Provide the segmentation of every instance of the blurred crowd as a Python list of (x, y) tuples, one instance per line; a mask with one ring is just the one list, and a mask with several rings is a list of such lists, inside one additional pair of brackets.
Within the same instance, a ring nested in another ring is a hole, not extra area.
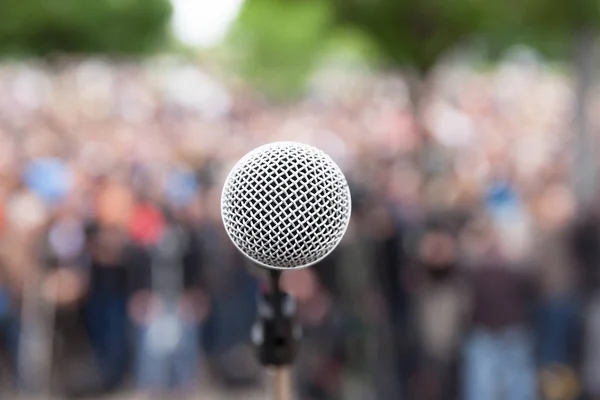
[(399, 75), (350, 71), (323, 73), (300, 101), (273, 103), (235, 80), (175, 59), (156, 59), (142, 63), (96, 59), (52, 63), (7, 63), (0, 65), (0, 329), (3, 358), (1, 385), (25, 392), (55, 392), (71, 396), (87, 396), (131, 388), (152, 395), (193, 393), (207, 383), (242, 392), (261, 383), (264, 376), (250, 338), (263, 271), (247, 263), (228, 241), (220, 220), (220, 189), (226, 175), (240, 157), (258, 145), (277, 140), (293, 140), (313, 144), (331, 155), (346, 173), (353, 195), (353, 217), (343, 243), (331, 256), (313, 268), (284, 273), (283, 287), (298, 300), (298, 319), (305, 332), (295, 368), (295, 388), (301, 400), (328, 400), (351, 398), (345, 389), (349, 380), (362, 382), (374, 399), (556, 400), (600, 399), (600, 299), (598, 293), (600, 258), (600, 205), (578, 203), (570, 184), (573, 173), (573, 98), (571, 78), (531, 59), (506, 62), (491, 70), (477, 71), (458, 64), (441, 67), (421, 90), (418, 105)]

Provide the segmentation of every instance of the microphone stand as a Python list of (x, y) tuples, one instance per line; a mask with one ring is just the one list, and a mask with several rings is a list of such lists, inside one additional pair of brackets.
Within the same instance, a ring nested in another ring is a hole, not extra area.
[(259, 360), (263, 366), (274, 369), (275, 374), (274, 389), (274, 400), (291, 400), (291, 387), (290, 368), (296, 354), (301, 334), (300, 329), (295, 320), (296, 305), (292, 297), (280, 289), (281, 270), (269, 270), (270, 290), (261, 297), (258, 307), (258, 320), (254, 327), (253, 335), (254, 343), (257, 347)]

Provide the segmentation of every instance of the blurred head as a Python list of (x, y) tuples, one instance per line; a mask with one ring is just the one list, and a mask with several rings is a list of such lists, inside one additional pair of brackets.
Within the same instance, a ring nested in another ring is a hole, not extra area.
[(7, 224), (12, 232), (31, 233), (39, 232), (47, 222), (50, 216), (47, 208), (43, 202), (33, 193), (29, 191), (24, 190), (16, 193), (8, 199), (6, 207)]
[(373, 204), (371, 210), (366, 212), (366, 222), (369, 234), (372, 238), (380, 240), (388, 238), (395, 234), (394, 216), (391, 213), (389, 208), (382, 204), (378, 205)]
[(132, 215), (134, 203), (133, 196), (129, 187), (120, 183), (119, 181), (110, 179), (103, 182), (99, 188), (96, 199), (96, 214), (100, 223), (107, 226), (113, 226), (126, 227)]
[(419, 259), (430, 272), (441, 271), (451, 269), (455, 264), (457, 256), (457, 251), (455, 238), (448, 232), (440, 229), (436, 229), (425, 233), (420, 242), (419, 247)]
[(564, 228), (573, 220), (576, 210), (575, 198), (569, 188), (561, 184), (553, 184), (542, 191), (539, 197), (537, 209), (538, 213), (538, 221), (542, 228), (548, 230), (559, 230)]
[(496, 257), (501, 254), (501, 245), (498, 230), (488, 215), (481, 215), (474, 218), (465, 228), (461, 233), (461, 245), (469, 259), (477, 261), (491, 256)]
[(422, 193), (423, 179), (418, 169), (413, 165), (409, 163), (398, 163), (399, 165), (394, 166), (390, 172), (387, 184), (387, 194), (390, 199), (396, 203), (408, 205), (418, 204), (420, 202)]
[(320, 286), (316, 274), (309, 268), (299, 269), (285, 272), (282, 276), (282, 288), (296, 299), (300, 303), (304, 303), (314, 299), (319, 292)]

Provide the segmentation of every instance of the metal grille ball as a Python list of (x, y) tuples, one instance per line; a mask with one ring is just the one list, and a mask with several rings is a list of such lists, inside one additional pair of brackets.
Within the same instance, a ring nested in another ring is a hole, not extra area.
[(344, 174), (332, 159), (322, 151), (309, 145), (293, 142), (276, 142), (259, 147), (247, 154), (233, 167), (224, 184), (221, 200), (221, 213), (226, 232), (236, 247), (249, 259), (262, 266), (275, 269), (287, 269), (308, 267), (323, 259), (338, 246), (346, 230), (351, 216), (351, 199), (349, 187)]

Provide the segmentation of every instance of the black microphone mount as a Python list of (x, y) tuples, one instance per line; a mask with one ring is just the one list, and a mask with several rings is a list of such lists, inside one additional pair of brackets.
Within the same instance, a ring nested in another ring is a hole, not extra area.
[(280, 284), (281, 270), (269, 270), (270, 290), (266, 291), (259, 300), (258, 307), (258, 319), (253, 330), (253, 341), (257, 348), (259, 361), (263, 366), (279, 368), (290, 366), (296, 355), (301, 337), (301, 330), (296, 321), (296, 304), (293, 297), (281, 290)]

